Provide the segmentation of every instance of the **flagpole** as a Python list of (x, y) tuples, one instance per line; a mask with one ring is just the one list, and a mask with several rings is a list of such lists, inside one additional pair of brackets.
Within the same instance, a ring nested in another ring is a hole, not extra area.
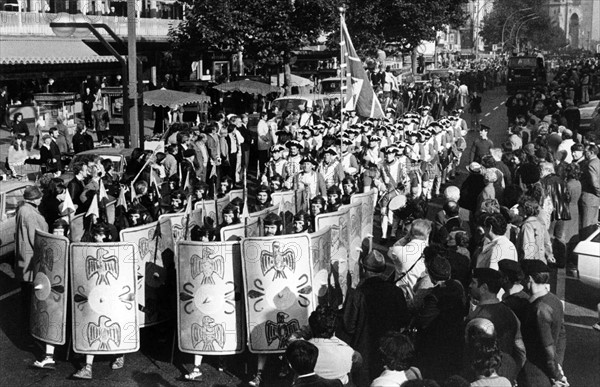
[[(344, 86), (344, 80), (347, 65), (344, 56), (344, 50), (341, 48), (344, 46), (343, 31), (343, 24), (345, 23), (344, 16), (346, 9), (344, 5), (343, 5), (338, 8), (340, 17), (340, 139), (344, 134), (344, 114), (345, 106), (343, 84)], [(348, 86), (346, 83), (346, 89)]]
[(215, 213), (215, 227), (216, 229), (219, 225), (219, 220), (218, 207), (217, 192), (217, 188), (216, 183), (213, 183), (214, 189), (214, 195)]

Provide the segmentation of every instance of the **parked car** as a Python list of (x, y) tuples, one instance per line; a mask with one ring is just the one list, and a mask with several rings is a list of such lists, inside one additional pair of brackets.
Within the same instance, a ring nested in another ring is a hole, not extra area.
[(593, 119), (600, 114), (600, 101), (591, 101), (586, 104), (579, 106), (581, 120), (580, 123), (580, 130), (585, 133), (588, 130)]
[(16, 214), (18, 205), (23, 199), (23, 194), (26, 187), (35, 183), (31, 181), (2, 181), (0, 184), (0, 263), (8, 263), (12, 264), (14, 260), (15, 244)]
[(300, 111), (298, 107), (304, 105), (307, 106), (311, 106), (314, 108), (317, 104), (322, 109), (328, 104), (330, 99), (337, 97), (339, 98), (339, 96), (318, 94), (298, 94), (281, 97), (276, 99), (271, 103), (271, 107), (277, 107), (279, 110), (279, 114), (286, 110), (291, 111), (298, 113)]
[(600, 288), (600, 224), (596, 226), (596, 230), (591, 233), (586, 239), (579, 242), (575, 247), (574, 252), (578, 257), (578, 268), (580, 281), (588, 285), (598, 288)]
[(110, 159), (113, 163), (113, 170), (120, 178), (125, 171), (128, 162), (133, 151), (133, 148), (96, 148), (94, 149), (78, 153), (74, 155), (69, 165), (61, 177), (63, 181), (68, 182), (74, 177), (73, 172), (73, 164), (92, 157), (98, 156), (104, 159)]

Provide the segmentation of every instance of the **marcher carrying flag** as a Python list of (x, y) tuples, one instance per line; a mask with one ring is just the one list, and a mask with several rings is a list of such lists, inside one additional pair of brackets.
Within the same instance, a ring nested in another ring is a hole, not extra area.
[(358, 116), (373, 118), (384, 118), (385, 114), (364, 69), (363, 64), (356, 52), (352, 42), (343, 16), (341, 16), (340, 24), (341, 26), (341, 41), (340, 45), (341, 49), (342, 71), (345, 69), (346, 73), (346, 87), (345, 110), (355, 110)]

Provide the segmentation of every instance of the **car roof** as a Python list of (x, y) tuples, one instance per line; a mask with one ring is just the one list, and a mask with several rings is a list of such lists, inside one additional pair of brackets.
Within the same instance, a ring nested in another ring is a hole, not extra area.
[(126, 157), (131, 155), (133, 151), (133, 148), (98, 148), (89, 150), (77, 153), (75, 156), (86, 155), (122, 155)]
[(329, 78), (325, 78), (321, 80), (321, 82), (326, 81), (340, 81), (340, 78), (338, 77), (327, 77)]
[(33, 181), (2, 181), (0, 184), (0, 192), (2, 193), (25, 187), (31, 185), (35, 184), (34, 183)]
[(274, 101), (283, 100), (300, 99), (309, 100), (328, 99), (332, 99), (330, 95), (314, 93), (312, 94), (297, 94), (286, 96), (280, 97), (274, 100)]

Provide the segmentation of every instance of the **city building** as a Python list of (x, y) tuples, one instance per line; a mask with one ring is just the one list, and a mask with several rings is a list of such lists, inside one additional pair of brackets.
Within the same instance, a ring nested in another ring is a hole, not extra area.
[(579, 48), (594, 51), (600, 53), (600, 12), (600, 1), (596, 0), (546, 0), (549, 15), (565, 32), (567, 40), (572, 48)]

